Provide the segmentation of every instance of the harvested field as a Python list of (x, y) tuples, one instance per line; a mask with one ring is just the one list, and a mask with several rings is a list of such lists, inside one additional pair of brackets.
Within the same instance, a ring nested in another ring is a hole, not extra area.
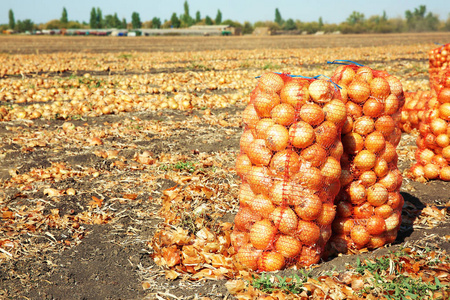
[[(286, 72), (308, 76), (319, 75), (330, 76), (336, 67), (325, 62), (337, 59), (349, 59), (396, 76), (401, 80), (405, 91), (428, 90), (428, 51), (436, 47), (435, 43), (449, 43), (450, 33), (419, 34), (246, 37), (68, 37), (44, 36), (0, 36), (0, 299), (234, 299), (251, 299), (271, 295), (269, 299), (379, 299), (391, 287), (393, 300), (408, 292), (422, 299), (448, 299), (450, 291), (449, 184), (441, 181), (417, 183), (404, 176), (401, 193), (405, 199), (400, 232), (395, 243), (374, 251), (363, 249), (353, 254), (334, 256), (307, 270), (288, 269), (278, 273), (281, 277), (304, 279), (295, 286), (270, 290), (247, 284), (253, 274), (235, 270), (231, 254), (229, 238), (238, 205), (239, 178), (234, 169), (242, 127), (242, 112), (256, 83), (255, 77), (267, 71)], [(416, 133), (403, 134), (398, 150), (400, 169), (405, 175), (414, 158)], [(374, 261), (392, 273), (362, 267), (365, 260)], [(382, 275), (385, 280), (372, 281)]]

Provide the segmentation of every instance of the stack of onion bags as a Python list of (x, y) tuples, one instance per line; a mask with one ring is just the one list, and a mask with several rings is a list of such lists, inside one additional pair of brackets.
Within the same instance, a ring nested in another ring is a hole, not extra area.
[(445, 81), (450, 82), (450, 42), (449, 44), (443, 45), (439, 47), (429, 51), (429, 69), (430, 85), (432, 90), (438, 91), (445, 85)]
[(400, 127), (403, 132), (410, 133), (414, 129), (418, 129), (425, 116), (425, 112), (427, 111), (428, 107), (428, 101), (436, 101), (436, 93), (433, 91), (418, 91), (416, 92), (411, 92), (405, 93), (405, 103), (402, 110), (401, 114)]
[(399, 125), (404, 98), (403, 88), (399, 80), (395, 77), (381, 71), (375, 71), (368, 67), (352, 65), (342, 65), (337, 68), (332, 77), (333, 82), (337, 83), (347, 95), (347, 120), (342, 129), (342, 140), (344, 151), (341, 160), (342, 173), (340, 178), (341, 190), (336, 199), (336, 218), (333, 223), (333, 235), (330, 241), (331, 251), (346, 253), (353, 249), (369, 248), (374, 249), (395, 241), (401, 221), (401, 212), (404, 201), (399, 191), (402, 183), (402, 175), (397, 167), (397, 156), (396, 149), (401, 137), (401, 131)]
[(346, 120), (346, 108), (339, 89), (329, 80), (296, 78), (286, 74), (266, 73), (259, 78), (258, 83), (251, 95), (249, 104), (243, 112), (243, 120), (245, 128), (240, 140), (240, 152), (236, 161), (236, 170), (242, 181), (239, 194), (240, 206), (236, 216), (232, 239), (237, 261), (243, 268), (258, 271), (272, 271), (295, 265), (300, 267), (318, 263), (322, 255), (325, 246), (331, 235), (331, 225), (335, 215), (334, 200), (340, 189), (340, 159), (344, 149), (340, 140), (341, 128)]
[(450, 124), (450, 83), (442, 87), (438, 93), (436, 98), (431, 99), (428, 103), (428, 109), (425, 113), (425, 117), (419, 128), (420, 135), (417, 139), (416, 143), (418, 147), (415, 156), (417, 163), (412, 166), (410, 170), (410, 174), (415, 180), (422, 181), (437, 179), (446, 181), (450, 181)]

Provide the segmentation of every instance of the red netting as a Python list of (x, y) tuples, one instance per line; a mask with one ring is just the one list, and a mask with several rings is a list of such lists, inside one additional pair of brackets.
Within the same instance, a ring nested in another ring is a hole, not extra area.
[(402, 85), (398, 79), (388, 73), (354, 65), (344, 65), (338, 67), (332, 77), (333, 81), (340, 85), (347, 94), (346, 104), (347, 110), (347, 120), (342, 130), (342, 141), (344, 152), (340, 160), (342, 169), (340, 180), (341, 188), (336, 200), (337, 212), (332, 226), (333, 234), (330, 240), (330, 250), (343, 253), (356, 249), (367, 248), (372, 249), (380, 247), (395, 240), (401, 221), (401, 211), (404, 200), (399, 192), (403, 177), (397, 167), (397, 156), (396, 149), (401, 137), (401, 131), (399, 125), (401, 118), (401, 110), (405, 102)]
[(415, 155), (417, 163), (410, 168), (410, 176), (416, 180), (421, 181), (440, 179), (446, 181), (450, 181), (450, 124), (450, 87), (443, 86), (436, 97), (429, 100), (427, 109), (424, 114), (423, 120), (420, 124), (419, 129), (420, 134), (416, 142), (418, 148)]
[(429, 51), (429, 69), (430, 87), (438, 93), (442, 87), (446, 86), (450, 86), (450, 43)]
[(335, 215), (334, 200), (340, 189), (339, 179), (341, 174), (340, 159), (343, 152), (343, 147), (340, 139), (341, 129), (347, 118), (345, 106), (339, 89), (328, 80), (293, 78), (285, 74), (268, 73), (261, 76), (255, 89), (251, 95), (249, 104), (242, 113), (245, 128), (240, 141), (240, 150), (236, 163), (237, 174), (242, 178), (239, 196), (241, 206), (236, 216), (232, 242), (237, 252), (236, 258), (244, 268), (260, 271), (269, 271), (278, 270), (291, 265), (305, 266), (317, 263), (322, 256), (324, 248), (331, 235), (331, 225)]

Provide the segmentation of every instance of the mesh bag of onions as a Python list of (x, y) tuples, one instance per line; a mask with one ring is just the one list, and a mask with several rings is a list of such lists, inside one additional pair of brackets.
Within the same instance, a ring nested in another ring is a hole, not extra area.
[(234, 222), (234, 229), (232, 235), (232, 243), (236, 252), (236, 259), (242, 268), (258, 271), (273, 271), (296, 265), (300, 267), (318, 263), (321, 258), (325, 246), (331, 235), (331, 225), (335, 215), (334, 200), (340, 189), (339, 179), (341, 174), (340, 161), (343, 149), (340, 139), (342, 127), (346, 120), (346, 110), (339, 88), (328, 80), (295, 77), (285, 74), (265, 73), (259, 79), (256, 87), (251, 94), (249, 103), (243, 112), (244, 130), (240, 140), (240, 152), (236, 161), (236, 170), (242, 181), (239, 194), (240, 206)]
[(396, 149), (401, 137), (401, 131), (399, 127), (402, 107), (405, 101), (402, 85), (397, 78), (382, 71), (377, 71), (365, 66), (352, 64), (339, 66), (335, 71), (331, 79), (341, 87), (341, 93), (346, 93), (347, 120), (342, 129), (342, 142), (344, 150), (341, 160), (341, 166), (342, 170), (340, 179), (341, 189), (336, 199), (336, 217), (332, 225), (333, 235), (330, 240), (328, 250), (332, 252), (345, 253), (364, 248), (374, 249), (395, 241), (401, 221), (401, 212), (404, 201), (399, 191), (402, 183), (402, 175), (397, 167), (397, 156)]
[(429, 70), (430, 86), (432, 90), (439, 91), (446, 83), (450, 83), (450, 42), (449, 44), (443, 45), (439, 47), (429, 51)]
[(405, 103), (401, 112), (400, 128), (404, 132), (410, 133), (414, 129), (418, 129), (423, 119), (428, 108), (428, 103), (432, 98), (436, 99), (436, 93), (433, 91), (419, 91), (415, 92), (405, 92)]
[(428, 103), (428, 108), (424, 115), (424, 119), (419, 127), (419, 136), (416, 142), (418, 148), (415, 155), (416, 163), (410, 168), (410, 176), (415, 180), (424, 182), (428, 180), (439, 179), (446, 181), (450, 181), (450, 124), (450, 83), (441, 88), (436, 97), (430, 99)]

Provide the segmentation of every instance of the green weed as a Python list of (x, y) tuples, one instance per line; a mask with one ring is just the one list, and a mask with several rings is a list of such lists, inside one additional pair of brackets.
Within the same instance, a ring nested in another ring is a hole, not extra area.
[(260, 290), (265, 293), (271, 293), (278, 290), (284, 292), (289, 292), (294, 294), (298, 294), (305, 290), (305, 288), (303, 285), (307, 280), (309, 276), (309, 273), (306, 273), (301, 270), (302, 276), (301, 278), (298, 274), (295, 274), (291, 277), (282, 277), (278, 275), (275, 276), (269, 275), (263, 272), (259, 278), (256, 278), (253, 274), (251, 285), (255, 288)]

